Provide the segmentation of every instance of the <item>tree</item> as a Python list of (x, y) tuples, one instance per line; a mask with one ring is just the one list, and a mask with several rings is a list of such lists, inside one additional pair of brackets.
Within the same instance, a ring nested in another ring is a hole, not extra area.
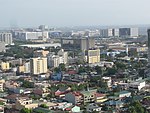
[(61, 63), (60, 65), (59, 63), (59, 69), (62, 71), (66, 71), (65, 64)]
[(45, 104), (41, 104), (40, 107), (44, 108), (48, 108), (49, 107)]
[(57, 66), (55, 69), (54, 67), (54, 72), (56, 72), (56, 73), (60, 72), (60, 70)]
[(32, 110), (27, 108), (24, 108), (20, 110), (20, 113), (32, 113)]
[(140, 69), (139, 72), (139, 76), (144, 78), (145, 72), (144, 73), (145, 70), (144, 69)]
[(78, 72), (78, 73), (82, 73), (87, 71), (86, 70), (85, 67), (81, 66), (83, 67), (79, 67)]
[(116, 62), (115, 64), (118, 70), (119, 69), (125, 69), (126, 67), (126, 65), (124, 63), (120, 62)]
[(137, 57), (138, 54), (137, 51), (129, 51), (129, 56)]
[(118, 57), (123, 57), (127, 56), (127, 53), (126, 52), (122, 52), (119, 54), (115, 56)]
[(130, 107), (129, 108), (129, 112), (132, 113), (146, 113), (147, 112), (144, 108), (139, 101), (135, 101), (129, 105)]
[(95, 69), (97, 73), (98, 74), (102, 74), (102, 70), (100, 66), (96, 66)]
[(23, 81), (22, 85), (20, 86), (27, 88), (34, 88), (34, 83), (33, 82), (25, 81), (27, 80)]
[(110, 75), (114, 75), (117, 71), (114, 67), (112, 68), (107, 68), (107, 74)]

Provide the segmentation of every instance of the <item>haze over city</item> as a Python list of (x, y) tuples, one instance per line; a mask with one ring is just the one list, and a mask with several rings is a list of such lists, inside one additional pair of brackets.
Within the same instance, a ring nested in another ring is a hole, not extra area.
[(150, 0), (0, 0), (0, 85), (0, 113), (150, 113), (150, 28), (150, 17), (149, 13), (150, 9)]
[(13, 27), (11, 26), (20, 27), (24, 27), (28, 26), (33, 27), (37, 26), (41, 24), (45, 24), (51, 26), (57, 26), (61, 27), (66, 26), (84, 26), (105, 25), (124, 25), (145, 24), (150, 24), (149, 19), (150, 21), (150, 14), (149, 16), (148, 12), (150, 9), (149, 5), (150, 1), (148, 0), (29, 0), (0, 0), (0, 11), (1, 17), (0, 26), (3, 27)]

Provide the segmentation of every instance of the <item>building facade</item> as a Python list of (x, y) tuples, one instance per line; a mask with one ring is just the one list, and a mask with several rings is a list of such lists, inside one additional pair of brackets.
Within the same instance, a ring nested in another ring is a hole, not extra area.
[(73, 49), (74, 50), (78, 50), (76, 49), (83, 50), (81, 51), (87, 50), (91, 48), (94, 48), (95, 46), (95, 39), (90, 37), (86, 38), (61, 38), (61, 45), (63, 49), (72, 50)]
[(5, 50), (5, 43), (4, 42), (0, 42), (0, 52), (4, 52)]
[(31, 73), (34, 75), (42, 74), (43, 73), (47, 73), (47, 58), (42, 58), (38, 57), (40, 58), (32, 58), (30, 61), (30, 65)]
[(4, 32), (0, 33), (0, 42), (4, 42), (5, 44), (10, 45), (13, 43), (12, 40), (12, 34), (10, 33), (9, 33)]
[(43, 40), (48, 38), (49, 36), (48, 37), (48, 32), (19, 32), (17, 36), (19, 39), (24, 40), (37, 40), (42, 39)]
[(9, 62), (2, 62), (1, 65), (1, 69), (5, 71), (10, 69), (10, 65)]
[(92, 64), (92, 63), (96, 63), (100, 62), (100, 49), (88, 49), (90, 50), (85, 50), (84, 54), (85, 60), (87, 63)]

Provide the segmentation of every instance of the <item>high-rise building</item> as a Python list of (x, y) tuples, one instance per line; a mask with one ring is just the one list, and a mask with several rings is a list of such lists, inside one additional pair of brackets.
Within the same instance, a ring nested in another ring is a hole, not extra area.
[(17, 36), (19, 39), (24, 40), (40, 40), (38, 39), (42, 40), (46, 39), (50, 36), (48, 36), (48, 32), (44, 31), (45, 32), (19, 32)]
[(59, 50), (57, 54), (61, 57), (62, 57), (62, 61), (59, 63), (62, 63), (67, 64), (68, 60), (68, 52), (65, 52), (64, 49), (61, 49), (60, 52)]
[(70, 49), (68, 50), (72, 49), (77, 50), (78, 49), (79, 50), (83, 50), (81, 51), (87, 50), (91, 48), (94, 48), (95, 46), (95, 39), (91, 37), (86, 37), (88, 38), (62, 38), (61, 41), (61, 45), (63, 49)]
[(60, 57), (57, 55), (51, 55), (53, 54), (47, 56), (48, 62), (48, 66), (51, 67), (58, 67), (60, 63)]
[(122, 37), (138, 37), (138, 28), (120, 28), (119, 31), (119, 36)]
[(32, 58), (30, 61), (30, 65), (31, 73), (34, 75), (42, 74), (43, 73), (47, 73), (47, 58), (42, 58), (38, 57), (40, 58)]
[(130, 28), (130, 36), (133, 37), (138, 37), (139, 33), (138, 32), (138, 28)]
[(51, 67), (56, 67), (60, 66), (58, 65), (62, 63), (64, 64), (67, 64), (68, 62), (68, 52), (66, 52), (62, 49), (58, 51), (57, 55), (56, 55), (53, 53), (49, 53), (47, 56), (48, 62), (48, 66)]
[(148, 60), (150, 66), (150, 29), (147, 30), (148, 34)]
[(114, 36), (113, 35), (113, 29), (101, 29), (100, 32), (100, 36), (105, 38), (110, 37)]
[(10, 45), (12, 44), (12, 34), (10, 33), (5, 32), (1, 32), (0, 35), (0, 42), (4, 42), (5, 44)]
[(92, 64), (92, 63), (96, 63), (100, 62), (100, 49), (98, 49), (94, 48), (94, 49), (85, 50), (84, 54), (85, 60), (86, 62)]
[(30, 73), (30, 62), (25, 62), (24, 64), (18, 67), (19, 74), (20, 73)]
[(2, 62), (1, 65), (1, 69), (5, 71), (10, 69), (10, 65), (9, 62)]
[(115, 37), (119, 37), (119, 29), (118, 28), (114, 28), (112, 32), (113, 32), (113, 36)]
[(119, 36), (122, 37), (129, 37), (130, 35), (130, 28), (119, 28)]

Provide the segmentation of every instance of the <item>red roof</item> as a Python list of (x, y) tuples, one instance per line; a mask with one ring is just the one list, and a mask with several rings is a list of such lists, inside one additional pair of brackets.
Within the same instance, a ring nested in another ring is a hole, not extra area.
[(67, 108), (64, 110), (70, 111), (71, 109), (72, 108)]
[(96, 92), (96, 97), (100, 97), (107, 96), (105, 94), (97, 93)]

